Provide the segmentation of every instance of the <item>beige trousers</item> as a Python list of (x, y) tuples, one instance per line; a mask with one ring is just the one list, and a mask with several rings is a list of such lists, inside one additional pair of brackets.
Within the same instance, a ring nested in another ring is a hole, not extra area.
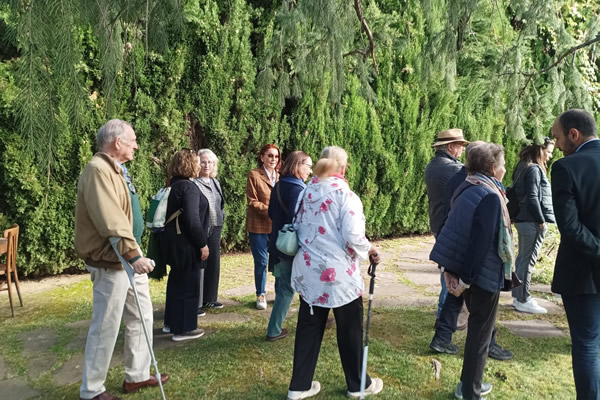
[[(82, 383), (80, 389), (80, 397), (84, 399), (90, 399), (106, 391), (104, 384), (119, 331), (122, 317), (125, 324), (124, 350), (125, 380), (129, 382), (140, 382), (150, 379), (149, 371), (151, 360), (135, 299), (133, 290), (130, 286), (129, 280), (124, 270), (116, 270), (87, 266), (93, 285), (93, 310), (91, 323), (87, 338), (84, 361)], [(148, 331), (152, 335), (153, 317), (153, 311), (149, 292), (148, 275), (135, 274), (135, 281), (142, 310)]]

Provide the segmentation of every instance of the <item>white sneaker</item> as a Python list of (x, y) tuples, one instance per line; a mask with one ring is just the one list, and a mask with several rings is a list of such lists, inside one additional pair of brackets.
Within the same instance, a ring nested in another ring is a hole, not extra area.
[(308, 398), (313, 396), (319, 393), (321, 387), (319, 382), (317, 381), (312, 381), (312, 384), (310, 389), (306, 391), (294, 391), (288, 390), (287, 400), (296, 400)]
[(538, 305), (536, 301), (531, 297), (527, 302), (523, 303), (519, 301), (515, 298), (513, 301), (513, 307), (518, 311), (526, 313), (537, 314), (546, 314), (548, 310)]
[(257, 295), (256, 308), (259, 310), (266, 310), (267, 308), (266, 295), (264, 294), (262, 294), (258, 296)]
[[(383, 382), (381, 378), (372, 378), (371, 383), (369, 387), (365, 389), (364, 394), (365, 398), (367, 396), (374, 395), (382, 391), (383, 387)], [(351, 392), (347, 391), (347, 396), (351, 398), (360, 398), (360, 391), (356, 392)]]
[(183, 333), (179, 335), (174, 335), (172, 336), (171, 340), (176, 342), (188, 340), (191, 340), (199, 338), (203, 336), (205, 332), (201, 329), (196, 329), (196, 330)]
[(168, 334), (170, 333), (170, 327), (165, 325), (164, 327), (163, 325), (162, 331), (163, 333)]

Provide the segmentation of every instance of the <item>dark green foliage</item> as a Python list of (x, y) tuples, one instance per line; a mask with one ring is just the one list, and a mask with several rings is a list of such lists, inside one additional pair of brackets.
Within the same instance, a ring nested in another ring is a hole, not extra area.
[(70, 268), (84, 268), (72, 250), (76, 183), (81, 170), (93, 154), (96, 130), (110, 117), (132, 121), (141, 145), (130, 167), (145, 209), (151, 196), (165, 183), (165, 169), (171, 155), (181, 147), (210, 148), (220, 157), (219, 176), (227, 200), (223, 247), (227, 250), (246, 247), (244, 189), (248, 170), (255, 167), (257, 151), (266, 143), (276, 143), (285, 154), (297, 149), (307, 152), (316, 160), (325, 145), (339, 145), (349, 150), (350, 162), (347, 178), (364, 203), (369, 238), (428, 232), (427, 202), (422, 172), (433, 155), (432, 143), (438, 130), (460, 126), (469, 139), (494, 141), (506, 146), (507, 184), (521, 145), (546, 137), (554, 116), (567, 107), (600, 108), (597, 48), (586, 48), (545, 73), (534, 73), (551, 65), (562, 52), (599, 34), (598, 1), (537, 1), (361, 0), (363, 12), (376, 41), (377, 75), (370, 56), (347, 54), (369, 46), (350, 0), (268, 2), (260, 0), (194, 0), (114, 1), (103, 13), (83, 0), (19, 2), (0, 6), (0, 33), (6, 40), (0, 48), (0, 229), (15, 221), (22, 227), (18, 262), (24, 274), (55, 274)]

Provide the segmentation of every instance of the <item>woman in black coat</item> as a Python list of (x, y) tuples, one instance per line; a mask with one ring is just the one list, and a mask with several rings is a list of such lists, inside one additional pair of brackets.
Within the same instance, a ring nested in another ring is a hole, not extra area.
[(197, 186), (189, 179), (198, 176), (199, 168), (199, 159), (196, 153), (186, 149), (178, 151), (169, 164), (168, 173), (171, 178), (171, 190), (168, 198), (166, 227), (164, 236), (166, 261), (171, 267), (167, 284), (164, 329), (173, 333), (172, 341), (180, 341), (199, 338), (205, 333), (202, 329), (197, 329), (197, 312), (199, 303), (200, 279), (200, 271), (209, 254), (207, 243), (206, 221), (208, 217), (208, 201)]
[(534, 144), (524, 147), (520, 154), (520, 159), (513, 174), (513, 178), (515, 193), (519, 206), (519, 212), (514, 220), (514, 224), (518, 232), (518, 243), (519, 249), (516, 261), (516, 272), (523, 285), (512, 291), (513, 305), (517, 311), (534, 314), (544, 314), (548, 311), (539, 305), (535, 299), (531, 296), (529, 290), (532, 272), (540, 252), (547, 229), (547, 223), (554, 223), (555, 219), (553, 210), (551, 189), (550, 184), (546, 176), (547, 162), (551, 159), (554, 146), (553, 139), (545, 138), (543, 145)]

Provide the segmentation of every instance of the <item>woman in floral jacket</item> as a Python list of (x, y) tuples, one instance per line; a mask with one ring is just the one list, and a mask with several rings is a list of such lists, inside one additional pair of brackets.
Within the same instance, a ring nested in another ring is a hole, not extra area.
[[(312, 381), (327, 320), (329, 309), (333, 309), (337, 327), (337, 339), (340, 356), (346, 379), (349, 397), (359, 398), (362, 358), (363, 312), (362, 296), (364, 285), (360, 272), (360, 260), (371, 257), (374, 262), (380, 262), (376, 250), (365, 237), (365, 219), (361, 201), (350, 189), (344, 177), (348, 156), (341, 147), (332, 146), (324, 149), (314, 169), (315, 177), (310, 181), (304, 194), (295, 225), (301, 247), (293, 261), (291, 281), (293, 288), (300, 294), (300, 308), (298, 318), (294, 352), (293, 373), (287, 398), (293, 400), (311, 397), (320, 391), (320, 382)], [(381, 378), (370, 378), (367, 374), (365, 395), (380, 393), (383, 387)]]

